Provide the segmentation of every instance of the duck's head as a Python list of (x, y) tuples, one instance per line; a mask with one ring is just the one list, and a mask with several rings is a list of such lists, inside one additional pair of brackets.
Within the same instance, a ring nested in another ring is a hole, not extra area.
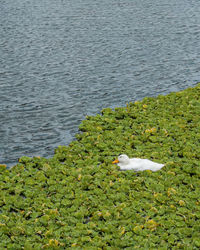
[(128, 164), (130, 159), (129, 158), (127, 155), (123, 154), (122, 154), (120, 155), (119, 155), (118, 159), (112, 162), (113, 164), (117, 163), (124, 164), (122, 165)]

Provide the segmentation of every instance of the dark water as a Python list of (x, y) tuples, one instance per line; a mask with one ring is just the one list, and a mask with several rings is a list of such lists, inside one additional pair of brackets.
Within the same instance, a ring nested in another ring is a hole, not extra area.
[(100, 0), (14, 0), (0, 0), (0, 163), (14, 164), (20, 156), (25, 155), (29, 156), (38, 155), (47, 157), (51, 156), (58, 145), (67, 145), (73, 138), (82, 119), (87, 115), (95, 114), (105, 107), (124, 106), (127, 102), (136, 100), (148, 96), (154, 96), (184, 89), (195, 84), (200, 80), (200, 0)]

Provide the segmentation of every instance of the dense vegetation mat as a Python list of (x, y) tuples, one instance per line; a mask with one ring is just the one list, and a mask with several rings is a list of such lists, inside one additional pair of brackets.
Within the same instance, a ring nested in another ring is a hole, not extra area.
[[(18, 164), (8, 171), (2, 164), (0, 170), (0, 249), (67, 249), (71, 248), (80, 249), (200, 249), (200, 243), (200, 146), (200, 84), (195, 87), (180, 92), (154, 98), (144, 98), (141, 102), (130, 103), (125, 108), (104, 109), (101, 114), (91, 117), (87, 117), (80, 126), (80, 132), (75, 140), (68, 146), (61, 146), (56, 149), (54, 157), (50, 159), (36, 157), (32, 158), (24, 157), (20, 158)], [(119, 171), (119, 167), (110, 163), (121, 153), (125, 153), (132, 157), (148, 158), (154, 161), (166, 164), (164, 168), (157, 172), (146, 171), (138, 173), (131, 171)]]

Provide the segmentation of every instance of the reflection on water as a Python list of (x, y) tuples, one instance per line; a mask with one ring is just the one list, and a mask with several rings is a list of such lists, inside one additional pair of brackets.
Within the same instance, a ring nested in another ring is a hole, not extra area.
[(57, 0), (30, 1), (26, 0), (7, 1), (3, 0), (1, 2), (0, 15), (1, 22), (0, 31), (0, 163), (14, 164), (21, 155), (31, 155), (51, 156), (55, 147), (59, 145), (67, 145), (73, 138), (82, 119), (87, 115), (95, 114), (105, 107), (124, 106), (127, 102), (136, 100), (148, 96), (154, 96), (184, 89), (200, 80), (199, 56), (200, 46), (200, 41), (199, 29), (200, 25), (199, 4), (198, 0), (189, 1), (185, 0), (170, 1), (130, 0), (125, 1), (107, 0), (71, 0), (67, 1)]

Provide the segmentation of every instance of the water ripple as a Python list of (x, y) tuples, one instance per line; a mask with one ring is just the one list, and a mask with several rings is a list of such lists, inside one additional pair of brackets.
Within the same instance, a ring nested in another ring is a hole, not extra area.
[(199, 0), (181, 0), (173, 1), (157, 0), (153, 1), (129, 0), (125, 1), (105, 0), (101, 1), (93, 0), (71, 0), (67, 1), (57, 0), (32, 1), (24, 0), (9, 1), (3, 0), (1, 4), (0, 14), (1, 18), (0, 33), (0, 153), (0, 163), (14, 164), (20, 156), (25, 155), (31, 156), (38, 155), (47, 157), (52, 155), (55, 147), (61, 144), (66, 145), (72, 140), (82, 119), (87, 115), (94, 115), (105, 107), (125, 106), (127, 102), (136, 100), (148, 96), (154, 96), (180, 90), (193, 85), (200, 80), (199, 54), (200, 48), (200, 25)]

